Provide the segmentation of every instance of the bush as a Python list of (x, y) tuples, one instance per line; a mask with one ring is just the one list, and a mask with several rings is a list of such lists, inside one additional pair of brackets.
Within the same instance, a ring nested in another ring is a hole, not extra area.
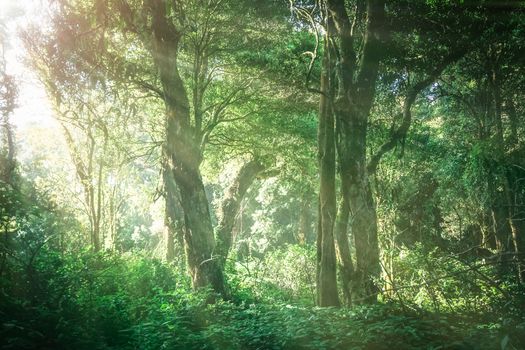
[(315, 280), (316, 276), (315, 257), (315, 246), (286, 245), (280, 249), (268, 252), (262, 258), (254, 257), (249, 257), (241, 261), (236, 261), (228, 266), (228, 274), (230, 278), (230, 282), (238, 297), (241, 293), (249, 301), (253, 298), (262, 302), (298, 303), (302, 305), (315, 305)]
[[(175, 271), (171, 266), (150, 258), (137, 255), (118, 256), (108, 253), (59, 254), (48, 249), (43, 249), (35, 260), (32, 276), (22, 270), (9, 281), (2, 278), (0, 308), (0, 336), (2, 349), (247, 349), (498, 349), (503, 340), (509, 350), (523, 340), (525, 324), (522, 313), (514, 305), (506, 314), (506, 318), (493, 314), (485, 314), (462, 316), (410, 310), (394, 303), (356, 307), (352, 309), (321, 308), (293, 305), (277, 301), (256, 303), (256, 298), (234, 292), (233, 302), (219, 301), (214, 304), (207, 304), (207, 291), (192, 292), (184, 273)], [(22, 285), (28, 286), (29, 278), (33, 279), (33, 288), (19, 295)]]

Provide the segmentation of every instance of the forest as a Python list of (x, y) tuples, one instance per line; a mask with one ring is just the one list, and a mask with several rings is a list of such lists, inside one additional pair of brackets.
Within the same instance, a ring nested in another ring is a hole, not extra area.
[(0, 0), (0, 350), (15, 349), (135, 350), (221, 349), (360, 349), (525, 350), (525, 1), (465, 0)]

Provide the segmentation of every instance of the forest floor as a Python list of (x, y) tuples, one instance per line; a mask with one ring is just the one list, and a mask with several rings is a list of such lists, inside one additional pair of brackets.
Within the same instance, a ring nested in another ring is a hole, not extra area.
[(254, 296), (250, 289), (235, 289), (232, 300), (206, 304), (206, 294), (191, 292), (181, 273), (167, 264), (137, 256), (121, 257), (106, 255), (101, 257), (90, 254), (65, 256), (49, 251), (39, 254), (30, 270), (19, 269), (13, 264), (10, 271), (0, 279), (0, 349), (201, 349), (488, 349), (525, 349), (525, 321), (522, 310), (513, 301), (495, 301), (493, 312), (468, 313), (464, 311), (452, 312), (429, 311), (394, 302), (350, 308), (319, 308), (269, 295), (263, 300)]

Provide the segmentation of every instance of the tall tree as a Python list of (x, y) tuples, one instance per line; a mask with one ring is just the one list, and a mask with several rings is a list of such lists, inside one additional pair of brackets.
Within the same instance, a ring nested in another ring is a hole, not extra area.
[[(202, 2), (190, 0), (175, 2), (163, 0), (148, 0), (143, 2), (119, 0), (86, 2), (71, 0), (61, 0), (57, 2), (57, 14), (54, 19), (55, 40), (73, 55), (84, 71), (95, 80), (109, 79), (111, 85), (141, 90), (149, 93), (152, 107), (161, 102), (165, 129), (162, 154), (166, 159), (160, 162), (169, 168), (169, 172), (163, 172), (164, 178), (172, 177), (175, 186), (165, 186), (167, 208), (173, 207), (173, 198), (179, 198), (184, 214), (184, 243), (188, 267), (194, 288), (210, 286), (219, 294), (227, 295), (221, 263), (216, 251), (216, 245), (210, 209), (200, 169), (204, 159), (206, 146), (213, 142), (215, 129), (224, 123), (245, 120), (250, 113), (241, 112), (239, 107), (251, 98), (254, 80), (239, 68), (231, 54), (234, 49), (242, 45), (247, 34), (243, 29), (250, 22), (246, 19), (238, 24), (238, 14), (243, 13), (245, 2), (219, 1)], [(153, 113), (160, 111), (155, 107)]]

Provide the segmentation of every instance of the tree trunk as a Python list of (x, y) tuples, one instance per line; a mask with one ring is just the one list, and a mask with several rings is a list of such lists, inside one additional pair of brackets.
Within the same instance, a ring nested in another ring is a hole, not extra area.
[(4, 87), (2, 96), (2, 108), (0, 109), (2, 121), (2, 126), (6, 144), (7, 151), (6, 158), (0, 165), (0, 178), (6, 183), (13, 185), (13, 174), (16, 166), (15, 157), (15, 139), (9, 117), (16, 107), (16, 103), (18, 94), (18, 90), (14, 78), (4, 72), (5, 67), (0, 67), (0, 82)]
[[(519, 255), (522, 251), (523, 244), (521, 237), (520, 227), (516, 219), (515, 209), (514, 205), (515, 197), (511, 185), (511, 159), (507, 156), (502, 117), (502, 107), (503, 103), (501, 87), (501, 83), (498, 70), (493, 68), (489, 77), (494, 101), (494, 120), (496, 128), (497, 154), (505, 158), (501, 159), (504, 174), (502, 177), (503, 192), (497, 194), (497, 219), (504, 228), (505, 240), (503, 248), (505, 254), (515, 253), (514, 259), (519, 283), (523, 283), (523, 272), (525, 269)], [(511, 257), (503, 256), (504, 268), (508, 263)], [(508, 142), (514, 142), (513, 137), (513, 131), (511, 127), (511, 138)]]
[(376, 300), (377, 290), (374, 281), (380, 274), (377, 234), (377, 220), (366, 168), (366, 122), (362, 119), (351, 126), (349, 132), (353, 134), (349, 139), (350, 145), (348, 149), (353, 151), (348, 158), (350, 164), (345, 168), (347, 177), (343, 183), (347, 186), (351, 217), (351, 232), (353, 236), (356, 252), (356, 279), (353, 294), (356, 301), (361, 302), (371, 302)]
[(348, 196), (343, 195), (340, 202), (339, 211), (337, 216), (336, 229), (336, 249), (338, 265), (340, 275), (342, 284), (342, 289), (346, 305), (351, 307), (352, 303), (352, 285), (354, 274), (354, 268), (352, 260), (348, 235), (349, 209)]
[(355, 302), (374, 302), (377, 298), (378, 288), (375, 281), (380, 274), (379, 250), (377, 232), (377, 218), (368, 176), (366, 158), (366, 138), (368, 113), (351, 113), (344, 110), (339, 111), (340, 140), (337, 145), (341, 164), (341, 181), (343, 188), (343, 193), (349, 206), (350, 216), (350, 231), (353, 237), (356, 251), (356, 267), (354, 274), (352, 297)]
[(234, 180), (226, 191), (225, 196), (221, 204), (218, 215), (218, 225), (216, 229), (217, 243), (216, 254), (222, 266), (224, 266), (233, 242), (233, 228), (235, 223), (235, 219), (239, 211), (243, 199), (247, 191), (256, 178), (265, 168), (261, 163), (256, 160), (251, 160), (243, 165)]
[(185, 228), (184, 233), (184, 241), (189, 271), (192, 279), (194, 289), (211, 286), (215, 292), (227, 297), (227, 294), (222, 269), (217, 258), (212, 256), (215, 246), (215, 242), (208, 202), (199, 168), (201, 156), (190, 135), (191, 129), (180, 122), (177, 117), (180, 111), (178, 103), (174, 105), (167, 105), (168, 123), (168, 151), (171, 157), (171, 166), (175, 181), (180, 192), (181, 203), (184, 213)]
[(334, 228), (336, 213), (336, 199), (335, 176), (336, 171), (335, 162), (335, 136), (333, 112), (331, 108), (330, 97), (329, 77), (330, 71), (329, 66), (330, 60), (326, 53), (323, 62), (323, 70), (321, 80), (321, 89), (322, 93), (320, 101), (319, 112), (318, 146), (319, 150), (318, 156), (319, 160), (320, 176), (319, 209), (318, 241), (317, 245), (318, 249), (318, 278), (317, 282), (318, 302), (319, 306), (339, 306), (339, 301), (337, 287), (335, 246), (334, 237)]
[(190, 172), (191, 169), (186, 169), (181, 173), (175, 169), (177, 183), (180, 190), (181, 200), (182, 207), (184, 211), (185, 224), (184, 237), (185, 248), (189, 271), (194, 289), (211, 286), (215, 292), (227, 297), (227, 293), (222, 268), (218, 259), (212, 255), (215, 248), (215, 243), (208, 203), (203, 183), (197, 168)]
[(341, 183), (344, 189), (343, 195), (348, 203), (351, 217), (350, 230), (355, 241), (356, 259), (352, 296), (353, 300), (369, 302), (377, 300), (378, 289), (375, 285), (375, 279), (379, 277), (380, 270), (376, 212), (368, 178), (366, 159), (366, 142), (368, 118), (374, 98), (379, 65), (384, 50), (381, 46), (380, 33), (384, 22), (384, 0), (367, 0), (366, 5), (366, 21), (357, 25), (364, 25), (361, 51), (357, 53), (354, 46), (354, 28), (356, 23), (350, 20), (344, 0), (327, 0), (328, 9), (334, 25), (333, 29), (337, 34), (335, 38), (339, 43), (337, 71), (338, 83), (338, 90), (334, 104), (337, 123), (337, 148), (341, 169)]
[[(496, 190), (493, 178), (489, 178), (489, 192), (493, 201), (491, 204), (491, 209), (493, 230), (496, 242), (496, 246), (500, 256), (501, 267), (501, 272), (504, 273), (508, 272), (509, 257), (508, 254), (511, 250), (511, 235), (512, 235), (509, 221), (508, 212), (506, 209), (506, 204), (504, 194)], [(492, 172), (489, 172), (489, 177), (493, 177)]]
[(184, 247), (183, 236), (183, 226), (182, 222), (184, 218), (184, 214), (180, 204), (180, 195), (171, 171), (166, 160), (163, 166), (163, 173), (164, 195), (165, 199), (164, 228), (165, 256), (166, 262), (173, 262), (175, 258), (175, 241), (179, 242), (180, 247)]
[(525, 169), (521, 164), (521, 158), (511, 157), (506, 179), (508, 191), (508, 196), (507, 200), (509, 204), (510, 223), (511, 227), (514, 248), (516, 255), (516, 260), (518, 264), (518, 279), (521, 284), (525, 284), (525, 264), (524, 260), (525, 246), (525, 210), (521, 208), (525, 208), (523, 194), (519, 194), (522, 190), (521, 179), (525, 178)]
[[(76, 174), (83, 188), (86, 208), (86, 214), (88, 217), (90, 224), (89, 238), (91, 247), (95, 253), (101, 250), (100, 237), (100, 220), (98, 216), (99, 212), (97, 209), (97, 202), (95, 194), (95, 189), (93, 184), (94, 180), (93, 168), (95, 140), (91, 137), (87, 147), (88, 149), (88, 156), (87, 163), (83, 160), (74, 139), (65, 122), (61, 122), (69, 152), (74, 165), (75, 166)], [(57, 107), (55, 112), (60, 113), (60, 111)], [(101, 186), (100, 181), (99, 182), (99, 186)]]
[(151, 49), (153, 60), (158, 71), (164, 99), (166, 120), (166, 151), (175, 182), (180, 192), (181, 203), (184, 213), (185, 228), (184, 233), (184, 242), (189, 271), (194, 289), (210, 287), (217, 293), (224, 297), (228, 295), (221, 266), (217, 258), (212, 255), (215, 248), (215, 242), (208, 202), (199, 168), (202, 161), (202, 152), (198, 135), (199, 131), (190, 122), (190, 110), (188, 96), (178, 70), (178, 47), (181, 34), (167, 14), (165, 5), (162, 1), (150, 0), (144, 8), (152, 14), (151, 26), (152, 36), (146, 36), (142, 38)]
[(164, 220), (164, 229), (165, 251), (165, 258), (166, 262), (170, 263), (175, 260), (175, 235), (173, 227), (169, 213), (168, 204), (166, 200), (166, 204)]

